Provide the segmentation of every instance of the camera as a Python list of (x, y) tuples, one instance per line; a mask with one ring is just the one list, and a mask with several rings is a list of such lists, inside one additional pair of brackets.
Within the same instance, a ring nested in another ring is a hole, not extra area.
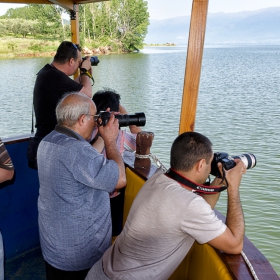
[(233, 159), (239, 159), (245, 164), (246, 168), (246, 169), (250, 169), (256, 166), (256, 157), (252, 154), (243, 154), (236, 156), (229, 156), (228, 153), (222, 152), (216, 152), (218, 153), (214, 153), (214, 157), (211, 163), (211, 170), (210, 174), (216, 177), (221, 178), (221, 176), (220, 172), (218, 168), (218, 163), (220, 162), (225, 170), (228, 170), (234, 167), (236, 164)]
[[(93, 56), (91, 57), (90, 58), (91, 66), (97, 66), (99, 62), (99, 60), (97, 56)], [(84, 61), (86, 58), (87, 57), (83, 57), (82, 60)]]
[[(119, 122), (119, 127), (123, 127), (131, 125), (141, 126), (145, 126), (146, 120), (145, 114), (142, 112), (138, 113), (132, 114), (131, 115), (125, 114), (119, 114), (115, 115), (115, 118), (117, 118)], [(111, 112), (101, 111), (98, 117), (101, 118), (102, 122), (98, 125), (100, 125), (106, 126), (107, 123), (110, 118)]]

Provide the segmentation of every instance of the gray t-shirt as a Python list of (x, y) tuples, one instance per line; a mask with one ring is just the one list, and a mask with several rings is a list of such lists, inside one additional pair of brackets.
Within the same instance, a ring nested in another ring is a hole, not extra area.
[(40, 184), (38, 204), (40, 241), (44, 258), (52, 266), (62, 270), (73, 271), (88, 269), (98, 260), (99, 260), (105, 251), (111, 244), (111, 219), (109, 193), (113, 191), (117, 183), (119, 175), (118, 167), (116, 162), (106, 159), (99, 153), (87, 142), (77, 134), (71, 137), (73, 131), (69, 131), (69, 136), (59, 132), (53, 131), (43, 139), (39, 146), (38, 153), (38, 171)]
[(136, 280), (156, 279), (161, 280), (168, 279), (173, 272), (185, 257), (195, 240), (202, 244), (207, 242), (222, 234), (226, 230), (226, 225), (220, 220), (219, 220), (210, 206), (203, 198), (181, 187), (178, 183), (161, 173), (157, 173), (151, 178), (146, 183), (139, 192), (133, 203), (123, 230), (115, 242), (105, 253), (103, 257), (103, 268), (106, 275), (112, 279), (138, 279)]

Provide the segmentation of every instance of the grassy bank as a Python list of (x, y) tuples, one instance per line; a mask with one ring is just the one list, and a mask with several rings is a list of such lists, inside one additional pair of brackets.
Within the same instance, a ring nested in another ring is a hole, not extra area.
[[(4, 58), (9, 57), (11, 58), (16, 57), (23, 57), (44, 56), (54, 56), (57, 48), (62, 40), (60, 39), (45, 39), (33, 38), (29, 37), (25, 38), (20, 37), (18, 38), (10, 36), (1, 37), (0, 44), (0, 58)], [(111, 53), (112, 50), (105, 46), (106, 47), (95, 48), (96, 54), (105, 53)], [(148, 46), (177, 46), (174, 44), (167, 43), (169, 44), (157, 44), (145, 45)], [(70, 41), (70, 38), (66, 39)], [(107, 50), (103, 50), (107, 48)], [(91, 45), (91, 43), (88, 44)]]
[(7, 37), (1, 37), (0, 44), (0, 57), (4, 57), (35, 56), (52, 56), (55, 52), (59, 44), (60, 44), (61, 40), (52, 39), (50, 40), (39, 39), (29, 38), (18, 38), (6, 36)]
[[(1, 37), (0, 44), (0, 58), (11, 57), (9, 58), (16, 57), (22, 57), (45, 56), (54, 56), (55, 52), (56, 52), (57, 48), (63, 40), (61, 39), (52, 39), (54, 38), (48, 39), (28, 38), (17, 38), (9, 36)], [(95, 47), (99, 44), (93, 41), (88, 41), (84, 47), (84, 54), (89, 55), (93, 54), (96, 55), (101, 54), (118, 53), (122, 53), (118, 50), (118, 46), (112, 46), (114, 45), (106, 46), (108, 45), (103, 46)], [(68, 38), (64, 40), (72, 40)]]

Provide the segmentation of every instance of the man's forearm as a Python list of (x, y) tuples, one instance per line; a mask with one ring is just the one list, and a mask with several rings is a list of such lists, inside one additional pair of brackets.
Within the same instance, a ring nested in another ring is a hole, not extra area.
[[(202, 195), (202, 196), (209, 205), (210, 203), (210, 205), (213, 210), (220, 196), (220, 193), (216, 193), (218, 194), (206, 194)], [(222, 183), (220, 178), (216, 178), (212, 181), (211, 186), (222, 186), (222, 184), (220, 183)]]
[(129, 128), (131, 133), (137, 134), (137, 133), (142, 131), (143, 130), (139, 127), (135, 125), (130, 125)]
[(92, 98), (92, 84), (91, 86), (92, 82), (91, 79), (86, 75), (82, 75), (80, 76), (75, 80), (79, 82), (83, 85), (83, 89), (82, 87), (81, 92), (85, 94), (90, 98)]
[(110, 141), (112, 142), (105, 142), (106, 155), (108, 159), (114, 160), (117, 164), (119, 169), (119, 179), (115, 189), (118, 189), (124, 187), (126, 184), (126, 179), (124, 163), (121, 155), (118, 149), (117, 145), (115, 141)]
[(3, 181), (11, 180), (13, 178), (14, 174), (14, 170), (8, 170), (0, 168), (0, 183), (5, 182)]
[(228, 207), (227, 212), (226, 223), (228, 227), (231, 231), (235, 238), (241, 242), (243, 242), (244, 235), (245, 229), (244, 217), (242, 207), (238, 190), (231, 190), (231, 188), (229, 185), (228, 192)]

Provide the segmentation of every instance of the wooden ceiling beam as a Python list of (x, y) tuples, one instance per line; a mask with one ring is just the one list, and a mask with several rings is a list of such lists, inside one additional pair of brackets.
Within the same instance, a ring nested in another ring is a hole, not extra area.
[(5, 3), (20, 4), (53, 4), (50, 1), (46, 0), (30, 0), (26, 1), (22, 0), (23, 1), (19, 0), (6, 0), (4, 1), (0, 1), (0, 3)]
[(68, 10), (72, 10), (74, 9), (74, 5), (76, 5), (72, 2), (74, 1), (68, 0), (60, 0), (58, 1), (54, 0), (50, 0), (51, 4), (59, 5), (60, 6)]
[(0, 3), (5, 3), (24, 4), (53, 4), (58, 5), (68, 10), (73, 10), (74, 4), (85, 4), (89, 3), (105, 1), (110, 1), (108, 0), (76, 0), (78, 1), (72, 0), (7, 0), (3, 1), (0, 1)]

